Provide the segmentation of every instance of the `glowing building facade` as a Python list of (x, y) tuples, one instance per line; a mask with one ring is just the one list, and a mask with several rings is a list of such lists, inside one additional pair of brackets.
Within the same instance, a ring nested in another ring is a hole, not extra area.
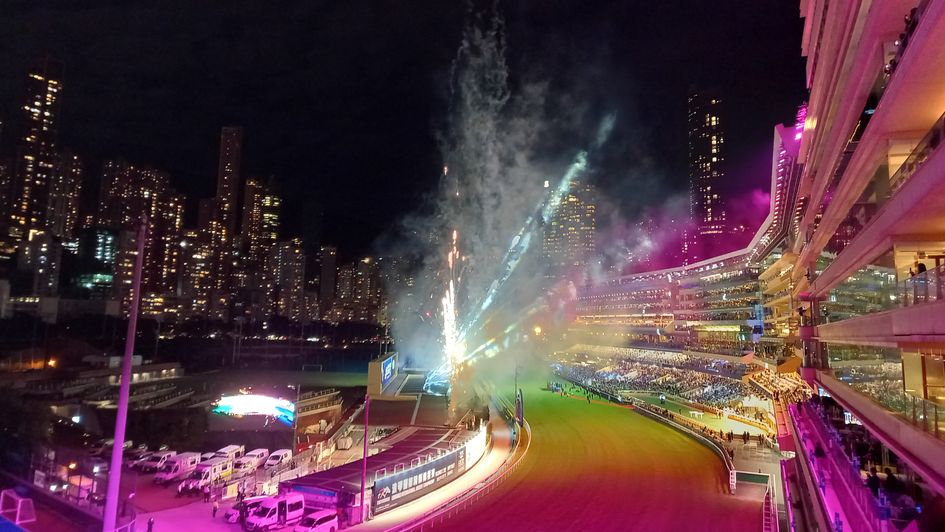
[(75, 154), (71, 152), (63, 152), (56, 157), (56, 164), (49, 187), (49, 194), (46, 226), (50, 232), (64, 240), (70, 240), (74, 238), (78, 227), (79, 209), (79, 201), (83, 180), (83, 168), (81, 159)]
[(242, 313), (247, 315), (251, 321), (264, 321), (271, 313), (275, 287), (273, 280), (273, 273), (267, 266), (271, 251), (278, 241), (280, 224), (281, 198), (273, 192), (271, 182), (265, 183), (255, 178), (249, 178), (246, 183), (244, 200), (240, 256), (233, 259), (241, 258), (241, 272), (245, 279), (239, 285), (234, 287), (239, 293), (236, 299), (242, 306)]
[(47, 56), (28, 72), (25, 99), (21, 109), (23, 113), (23, 130), (18, 147), (14, 183), (11, 198), (11, 211), (9, 215), (9, 234), (16, 242), (25, 239), (31, 229), (43, 230), (48, 219), (49, 203), (49, 188), (54, 178), (58, 164), (57, 145), (61, 107), (63, 65)]
[(216, 195), (212, 204), (207, 225), (202, 227), (208, 236), (212, 257), (211, 291), (209, 310), (209, 316), (215, 319), (225, 320), (229, 318), (230, 308), (232, 301), (231, 285), (233, 269), (232, 251), (237, 243), (235, 237), (237, 221), (241, 158), (242, 152), (242, 128), (234, 126), (222, 128), (221, 132)]
[(319, 280), (319, 292), (318, 296), (319, 306), (319, 315), (324, 316), (331, 308), (336, 296), (337, 270), (337, 248), (333, 246), (321, 246), (319, 252), (320, 273)]
[(725, 180), (725, 141), (722, 100), (719, 96), (706, 92), (692, 92), (688, 99), (688, 154), (690, 197), (690, 213), (692, 225), (684, 242), (684, 258), (687, 263), (693, 263), (708, 257), (711, 252), (718, 249), (722, 238), (728, 231), (727, 216), (720, 185)]
[(136, 254), (134, 241), (137, 228), (142, 216), (147, 216), (148, 226), (142, 275), (142, 293), (153, 297), (164, 297), (177, 291), (181, 239), (185, 198), (169, 187), (169, 174), (153, 168), (137, 166), (121, 160), (106, 160), (103, 166), (99, 203), (98, 224), (103, 227), (109, 227), (130, 235), (119, 238), (122, 259), (116, 272), (117, 278), (118, 296), (126, 305), (130, 296), (131, 270), (126, 271), (122, 266), (134, 266), (128, 258)]
[(596, 210), (593, 187), (583, 180), (573, 180), (569, 190), (545, 226), (542, 241), (542, 253), (548, 276), (553, 278), (565, 276), (570, 272), (581, 270), (595, 250)]
[(295, 238), (290, 240), (276, 243), (270, 251), (269, 260), (269, 266), (272, 276), (272, 296), (273, 314), (287, 318), (291, 320), (301, 322), (306, 314), (304, 286), (305, 258), (301, 239)]

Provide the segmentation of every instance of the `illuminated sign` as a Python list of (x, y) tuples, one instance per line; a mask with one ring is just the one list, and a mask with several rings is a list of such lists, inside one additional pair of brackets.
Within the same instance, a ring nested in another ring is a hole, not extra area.
[(373, 507), (376, 514), (389, 510), (418, 498), (444, 485), (463, 473), (466, 469), (466, 447), (462, 448), (416, 467), (378, 479), (375, 483), (373, 489)]
[(239, 417), (246, 416), (270, 416), (291, 427), (295, 418), (295, 405), (288, 400), (275, 398), (263, 395), (249, 394), (224, 396), (214, 403), (212, 411), (217, 414)]
[(383, 361), (381, 365), (381, 385), (382, 389), (386, 387), (394, 377), (395, 373), (396, 356), (391, 356), (391, 357)]

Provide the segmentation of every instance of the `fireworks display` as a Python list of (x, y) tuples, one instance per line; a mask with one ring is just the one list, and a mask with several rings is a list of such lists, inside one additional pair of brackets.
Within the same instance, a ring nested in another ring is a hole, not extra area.
[[(527, 219), (512, 241), (503, 258), (498, 277), (493, 281), (479, 303), (473, 307), (473, 312), (465, 320), (460, 320), (456, 303), (457, 275), (457, 263), (461, 257), (458, 251), (458, 232), (453, 230), (451, 248), (447, 255), (448, 274), (446, 292), (442, 300), (443, 340), (443, 356), (441, 365), (429, 374), (424, 389), (433, 392), (445, 392), (450, 389), (452, 378), (458, 368), (480, 356), (487, 356), (495, 353), (497, 340), (492, 338), (470, 352), (465, 349), (467, 340), (480, 331), (488, 312), (493, 306), (528, 251), (532, 242), (539, 239), (538, 233), (544, 225), (548, 223), (570, 190), (571, 183), (588, 170), (588, 150), (582, 150), (577, 154), (561, 179)], [(611, 114), (602, 119), (593, 148), (597, 149), (607, 140), (615, 122), (615, 116)], [(503, 335), (507, 337), (523, 320), (519, 320), (506, 328)], [(534, 309), (528, 309), (527, 316)]]

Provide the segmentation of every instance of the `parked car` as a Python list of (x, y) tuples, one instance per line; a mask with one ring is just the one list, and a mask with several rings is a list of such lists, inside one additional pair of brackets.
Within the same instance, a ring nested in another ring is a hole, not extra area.
[(245, 513), (247, 517), (252, 514), (259, 505), (265, 500), (269, 498), (269, 496), (259, 496), (255, 497), (249, 497), (235, 504), (224, 513), (224, 520), (229, 523), (235, 523), (239, 522), (241, 513)]
[(289, 449), (279, 449), (270, 454), (265, 463), (265, 468), (273, 468), (289, 462), (292, 457), (292, 451)]
[(262, 466), (270, 454), (268, 449), (262, 448), (257, 448), (249, 452), (244, 455), (243, 459), (250, 459), (254, 461), (256, 467)]
[(123, 458), (124, 458), (123, 462), (126, 467), (133, 468), (137, 466), (139, 462), (145, 460), (152, 454), (150, 451), (139, 449), (133, 449), (124, 453)]
[(333, 509), (325, 509), (316, 511), (305, 515), (294, 528), (294, 532), (336, 532), (339, 528), (337, 510)]
[(156, 472), (170, 459), (176, 455), (176, 451), (162, 451), (160, 452), (156, 452), (152, 454), (138, 466), (139, 470), (146, 473), (149, 472)]

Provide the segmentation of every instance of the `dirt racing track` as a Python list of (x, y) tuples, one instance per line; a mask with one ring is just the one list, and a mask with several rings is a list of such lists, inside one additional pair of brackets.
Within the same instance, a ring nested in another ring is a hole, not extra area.
[(525, 395), (525, 412), (532, 430), (531, 446), (521, 465), (493, 492), (438, 528), (454, 530), (596, 530), (667, 532), (691, 530), (710, 531), (756, 531), (761, 528), (761, 503), (735, 497), (726, 492), (727, 475), (720, 459), (710, 450), (683, 434), (623, 407), (602, 402), (588, 403), (584, 397), (564, 397), (545, 390), (545, 376), (519, 381)]

